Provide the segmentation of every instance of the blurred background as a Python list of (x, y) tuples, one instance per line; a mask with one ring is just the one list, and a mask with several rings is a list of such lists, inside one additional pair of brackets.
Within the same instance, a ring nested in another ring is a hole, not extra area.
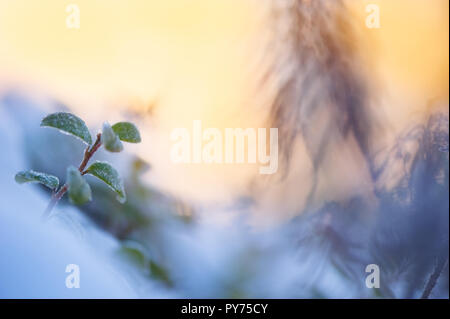
[[(70, 298), (85, 297), (164, 298), (420, 298), (432, 274), (441, 272), (430, 298), (448, 298), (448, 167), (449, 3), (444, 0), (370, 0), (329, 1), (325, 0), (229, 0), (111, 1), (0, 0), (0, 136), (3, 144), (0, 159), (0, 296), (4, 298)], [(84, 146), (79, 140), (38, 126), (45, 114), (68, 110), (85, 120), (94, 135), (104, 122), (133, 121), (142, 134), (142, 144), (126, 144), (125, 154), (98, 152), (96, 159), (112, 162), (124, 178), (128, 199), (124, 205), (117, 202), (112, 191), (90, 178), (94, 201), (82, 206), (72, 206), (64, 199), (55, 209), (53, 217), (44, 224), (39, 219), (51, 195), (43, 186), (14, 184), (14, 173), (25, 168), (52, 173), (64, 181), (66, 167), (81, 162)], [(194, 120), (201, 120), (204, 128), (243, 128), (276, 127), (279, 131), (280, 161), (278, 172), (271, 176), (258, 175), (259, 164), (174, 164), (170, 159), (170, 131), (181, 126), (190, 129)], [(66, 264), (80, 264), (81, 289), (65, 288)], [(365, 284), (367, 264), (378, 264), (381, 272), (380, 289), (368, 289)], [(367, 28), (367, 4), (379, 5), (380, 28)], [(72, 3), (79, 7), (80, 28), (68, 28), (66, 7)]]

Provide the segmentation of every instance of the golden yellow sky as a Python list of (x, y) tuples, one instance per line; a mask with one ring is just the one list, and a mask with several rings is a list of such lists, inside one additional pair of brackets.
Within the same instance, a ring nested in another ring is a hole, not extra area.
[[(80, 29), (66, 29), (66, 5), (72, 2), (51, 0), (35, 1), (19, 0), (7, 1), (1, 0), (0, 5), (0, 35), (2, 39), (0, 46), (0, 64), (3, 82), (14, 80), (40, 86), (67, 99), (80, 99), (87, 109), (92, 108), (92, 102), (101, 103), (122, 96), (138, 97), (145, 100), (153, 98), (159, 94), (168, 94), (175, 89), (180, 100), (173, 103), (188, 102), (193, 96), (205, 98), (215, 94), (219, 88), (224, 89), (223, 96), (232, 95), (229, 102), (235, 102), (236, 88), (242, 85), (236, 75), (242, 67), (241, 47), (245, 45), (253, 24), (248, 1), (223, 0), (219, 1), (189, 0), (163, 1), (128, 1), (82, 0), (74, 2), (80, 7)], [(230, 82), (236, 85), (228, 90)]]
[[(218, 109), (227, 109), (232, 105), (239, 105), (251, 97), (247, 92), (255, 78), (249, 65), (256, 60), (258, 37), (265, 32), (260, 12), (272, 1), (238, 0), (178, 0), (158, 1), (132, 0), (128, 1), (92, 0), (64, 1), (54, 0), (0, 0), (0, 84), (16, 83), (41, 88), (83, 108), (92, 109), (92, 104), (109, 106), (112, 100), (127, 97), (148, 101), (164, 94), (166, 104), (174, 104), (178, 112), (204, 116)], [(374, 74), (381, 74), (381, 82), (391, 84), (397, 92), (404, 91), (403, 95), (448, 96), (448, 1), (444, 0), (346, 0), (363, 25), (366, 16), (365, 5), (379, 4), (381, 17), (381, 29), (366, 30), (364, 48), (377, 63)], [(66, 28), (66, 5), (74, 3), (80, 7), (81, 29)], [(189, 109), (180, 105), (190, 103)], [(205, 106), (193, 107), (193, 103)]]
[(410, 121), (410, 117), (417, 113), (421, 114), (429, 99), (442, 99), (448, 103), (449, 69), (449, 2), (445, 0), (432, 0), (428, 1), (416, 0), (348, 0), (357, 15), (363, 20), (367, 15), (364, 9), (367, 4), (377, 4), (380, 9), (380, 29), (366, 29), (365, 44), (364, 50), (374, 64), (374, 74), (382, 90), (382, 98), (387, 98), (387, 113), (398, 121), (398, 126), (402, 127)]

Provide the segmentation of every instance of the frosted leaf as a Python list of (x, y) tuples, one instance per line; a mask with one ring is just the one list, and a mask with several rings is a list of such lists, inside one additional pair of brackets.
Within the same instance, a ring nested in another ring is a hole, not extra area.
[(104, 182), (112, 189), (118, 194), (117, 198), (120, 203), (124, 203), (126, 200), (126, 196), (123, 183), (116, 169), (112, 167), (109, 163), (105, 162), (97, 161), (90, 166), (86, 171), (87, 173), (92, 175), (98, 178)]
[(116, 133), (120, 140), (127, 142), (133, 143), (137, 143), (141, 142), (141, 139), (140, 134), (136, 126), (133, 124), (129, 122), (118, 122), (112, 126), (113, 131)]
[(105, 122), (103, 125), (102, 134), (102, 142), (104, 145), (105, 149), (111, 152), (119, 152), (123, 150), (123, 145), (119, 138), (113, 130), (109, 124), (109, 123)]
[(92, 138), (86, 125), (85, 122), (76, 116), (70, 113), (62, 112), (57, 112), (59, 113), (54, 113), (47, 116), (43, 119), (40, 125), (42, 127), (52, 127), (57, 129), (63, 132), (74, 136), (80, 139), (89, 145), (93, 144), (92, 143)]
[(92, 200), (92, 196), (91, 189), (89, 185), (81, 175), (78, 169), (72, 166), (67, 168), (67, 180), (69, 196), (70, 201), (74, 204), (80, 205)]
[(46, 186), (51, 189), (55, 189), (58, 187), (59, 183), (59, 179), (55, 176), (44, 173), (38, 172), (31, 170), (27, 170), (29, 171), (22, 171), (16, 174), (15, 177), (15, 181), (20, 184), (31, 182), (32, 183), (40, 183)]

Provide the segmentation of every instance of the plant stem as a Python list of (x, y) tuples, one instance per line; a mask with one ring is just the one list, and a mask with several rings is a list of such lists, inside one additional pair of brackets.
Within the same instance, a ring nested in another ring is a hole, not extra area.
[(59, 190), (59, 191), (53, 194), (49, 203), (43, 215), (43, 219), (47, 219), (49, 216), (52, 210), (68, 189), (68, 185), (66, 184), (64, 184)]
[[(85, 151), (83, 159), (80, 164), (78, 169), (83, 176), (86, 172), (84, 171), (89, 161), (94, 154), (100, 147), (102, 143), (101, 140), (101, 133), (98, 132), (96, 140), (92, 147), (88, 146)], [(68, 184), (66, 183), (55, 193), (52, 196), (51, 200), (48, 205), (44, 213), (43, 218), (47, 219), (51, 212), (58, 202), (64, 195), (68, 189)]]
[(102, 143), (101, 142), (101, 133), (97, 133), (97, 138), (95, 142), (92, 146), (91, 148), (87, 147), (84, 154), (84, 157), (78, 169), (81, 172), (83, 172), (90, 159), (97, 150), (98, 150)]

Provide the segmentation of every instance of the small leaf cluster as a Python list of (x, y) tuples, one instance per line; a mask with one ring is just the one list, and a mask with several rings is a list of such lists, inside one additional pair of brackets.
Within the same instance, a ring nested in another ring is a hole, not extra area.
[(96, 161), (86, 169), (85, 167), (94, 153), (103, 145), (107, 151), (114, 152), (119, 152), (123, 150), (123, 146), (122, 142), (137, 143), (141, 142), (140, 133), (134, 124), (127, 122), (120, 122), (111, 126), (107, 121), (103, 125), (102, 132), (98, 134), (95, 142), (94, 142), (87, 126), (83, 120), (73, 114), (65, 112), (58, 112), (46, 116), (42, 121), (40, 126), (54, 128), (65, 134), (71, 135), (79, 139), (87, 145), (83, 161), (78, 169), (71, 165), (67, 169), (66, 183), (60, 187), (59, 179), (55, 176), (45, 173), (30, 170), (18, 172), (15, 176), (15, 181), (20, 184), (27, 183), (39, 183), (44, 185), (52, 190), (57, 195), (58, 199), (67, 191), (71, 202), (75, 204), (80, 205), (92, 200), (92, 194), (91, 189), (84, 177), (85, 174), (89, 174), (101, 180), (109, 187), (116, 192), (118, 201), (122, 203), (126, 202), (126, 195), (123, 182), (115, 168), (106, 162)]

